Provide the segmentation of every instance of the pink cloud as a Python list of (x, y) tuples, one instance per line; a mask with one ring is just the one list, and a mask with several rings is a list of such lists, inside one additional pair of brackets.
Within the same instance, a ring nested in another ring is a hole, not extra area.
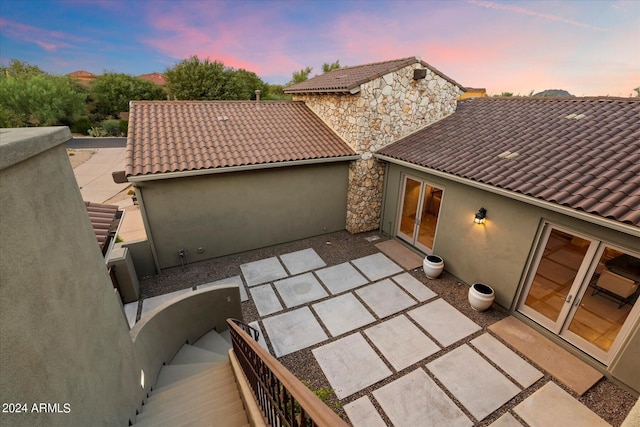
[(218, 60), (231, 67), (242, 68), (255, 72), (259, 75), (279, 73), (284, 66), (294, 70), (297, 62), (286, 55), (284, 46), (293, 31), (287, 31), (288, 23), (279, 22), (276, 14), (263, 10), (255, 14), (248, 8), (244, 11), (234, 9), (233, 14), (239, 15), (237, 19), (228, 19), (229, 10), (224, 10), (228, 5), (221, 2), (205, 2), (203, 3), (191, 3), (188, 11), (178, 7), (151, 11), (147, 18), (156, 32), (153, 38), (147, 38), (141, 41), (162, 53), (179, 60), (195, 55), (202, 59)]
[(52, 52), (62, 48), (67, 48), (74, 46), (66, 41), (68, 40), (78, 40), (78, 38), (69, 35), (62, 32), (49, 30), (44, 29), (0, 18), (0, 28), (9, 37), (20, 40), (24, 42), (35, 44), (48, 52)]

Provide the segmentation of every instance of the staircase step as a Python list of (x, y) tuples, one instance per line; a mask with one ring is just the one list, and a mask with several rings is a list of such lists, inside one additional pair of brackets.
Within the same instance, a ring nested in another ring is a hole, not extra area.
[(184, 344), (171, 361), (170, 365), (191, 364), (196, 363), (219, 362), (228, 361), (228, 355), (224, 353), (224, 355), (212, 352), (189, 344)]
[(165, 365), (160, 370), (156, 384), (155, 390), (158, 390), (180, 381), (201, 373), (216, 366), (216, 363), (200, 363), (198, 364), (172, 365)]
[[(217, 366), (210, 369), (184, 379), (184, 380), (177, 381), (164, 387), (157, 388), (152, 391), (149, 396), (149, 399), (157, 397), (166, 394), (172, 394), (185, 392), (191, 388), (200, 387), (209, 384), (217, 385), (215, 384), (223, 385), (229, 382), (235, 382), (235, 375), (227, 369), (221, 369)], [(178, 367), (182, 365), (174, 365)]]
[(168, 411), (163, 411), (158, 413), (150, 412), (144, 412), (137, 416), (136, 425), (147, 425), (151, 426), (168, 425), (184, 425), (206, 419), (213, 419), (215, 423), (209, 425), (221, 425), (223, 421), (229, 418), (233, 418), (239, 413), (243, 413), (245, 418), (244, 407), (240, 399), (217, 406), (215, 402), (206, 399), (196, 402), (188, 402), (180, 406), (172, 408)]
[(231, 345), (232, 345), (232, 340), (231, 336), (230, 329), (226, 329), (226, 330), (220, 333), (219, 333), (221, 337)]
[(205, 395), (214, 400), (225, 399), (229, 396), (235, 395), (240, 398), (236, 382), (230, 381), (224, 384), (212, 383), (202, 385), (186, 390), (168, 390), (167, 392), (157, 396), (151, 396), (142, 407), (142, 412), (146, 412), (164, 405), (170, 405), (179, 404), (188, 400), (197, 398), (200, 396)]
[(229, 416), (220, 417), (215, 411), (204, 412), (197, 414), (196, 417), (188, 417), (185, 419), (177, 419), (144, 421), (134, 424), (139, 427), (187, 427), (209, 427), (213, 426), (220, 427), (249, 427), (250, 425), (245, 411), (244, 410)]
[(203, 336), (192, 345), (199, 347), (206, 350), (226, 356), (228, 354), (228, 350), (232, 347), (230, 343), (223, 338), (217, 331), (212, 330)]
[(147, 414), (152, 414), (175, 413), (183, 409), (187, 410), (197, 407), (202, 404), (218, 407), (222, 407), (241, 399), (236, 385), (233, 384), (223, 390), (212, 390), (201, 393), (193, 392), (171, 399), (164, 399), (161, 401), (153, 401), (142, 407), (141, 417)]
[(228, 377), (230, 372), (232, 373), (229, 363), (219, 362), (221, 363), (182, 365), (166, 365), (161, 368), (161, 371), (168, 366), (174, 366), (168, 370), (183, 370), (189, 368), (179, 368), (183, 366), (206, 365), (209, 367), (194, 374), (178, 380), (166, 385), (157, 386), (150, 392), (150, 396), (156, 395), (170, 389), (184, 385), (195, 384), (202, 381), (206, 381), (210, 380), (214, 381), (218, 378), (222, 379)]

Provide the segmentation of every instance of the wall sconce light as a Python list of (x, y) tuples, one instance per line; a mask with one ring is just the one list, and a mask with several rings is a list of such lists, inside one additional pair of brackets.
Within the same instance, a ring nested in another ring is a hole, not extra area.
[(480, 208), (478, 212), (475, 214), (474, 223), (479, 224), (484, 224), (486, 221), (486, 216), (487, 210), (484, 208)]

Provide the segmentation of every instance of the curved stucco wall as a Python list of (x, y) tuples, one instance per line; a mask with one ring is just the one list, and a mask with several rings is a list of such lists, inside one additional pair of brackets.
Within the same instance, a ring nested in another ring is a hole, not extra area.
[[(132, 345), (126, 320), (110, 279), (63, 144), (72, 137), (67, 127), (3, 131), (0, 135), (0, 205), (3, 211), (0, 226), (0, 357), (0, 402), (26, 402), (30, 411), (25, 414), (0, 413), (0, 425), (46, 426), (124, 426), (135, 416), (137, 373)], [(69, 413), (35, 412), (31, 410), (34, 403), (56, 404), (64, 412), (66, 402)]]
[(140, 393), (141, 399), (154, 386), (160, 369), (164, 363), (170, 362), (174, 355), (187, 340), (191, 344), (214, 327), (219, 333), (227, 329), (226, 318), (242, 319), (240, 293), (237, 285), (229, 285), (215, 288), (199, 290), (179, 297), (162, 305), (151, 312), (134, 325), (130, 332), (139, 366), (145, 373), (145, 389)]

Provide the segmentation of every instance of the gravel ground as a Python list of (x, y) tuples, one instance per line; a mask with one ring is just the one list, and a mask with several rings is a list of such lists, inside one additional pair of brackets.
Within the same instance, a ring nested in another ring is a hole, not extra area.
[[(146, 298), (241, 274), (240, 265), (245, 263), (312, 247), (329, 266), (380, 252), (374, 245), (387, 238), (377, 232), (372, 232), (355, 235), (342, 231), (312, 238), (223, 257), (166, 270), (160, 275), (146, 278), (141, 281), (141, 297)], [(605, 378), (580, 397), (547, 374), (543, 378), (511, 400), (499, 410), (476, 425), (481, 426), (489, 425), (503, 414), (511, 409), (549, 381), (553, 381), (613, 426), (619, 426), (637, 400), (632, 394)], [(489, 310), (479, 313), (470, 308), (467, 301), (468, 286), (446, 272), (435, 280), (427, 279), (420, 268), (409, 272), (415, 277), (480, 326), (480, 330), (454, 345), (459, 346), (486, 332), (488, 326), (509, 315), (508, 311), (494, 304)], [(315, 346), (282, 357), (278, 360), (300, 379), (310, 381), (312, 388), (331, 387), (312, 354), (311, 350), (339, 338), (333, 338)], [(340, 401), (332, 394), (328, 401), (344, 419), (349, 421), (341, 406), (367, 394), (378, 409), (386, 423), (392, 425), (380, 409), (372, 395), (372, 390), (390, 382), (441, 356), (445, 351), (443, 350), (418, 363), (407, 368), (376, 384)], [(242, 308), (245, 323), (260, 319), (250, 295), (249, 301), (243, 303)], [(366, 237), (379, 237), (378, 241), (368, 242)], [(472, 415), (460, 405), (470, 419)], [(450, 399), (457, 400), (449, 393)]]

